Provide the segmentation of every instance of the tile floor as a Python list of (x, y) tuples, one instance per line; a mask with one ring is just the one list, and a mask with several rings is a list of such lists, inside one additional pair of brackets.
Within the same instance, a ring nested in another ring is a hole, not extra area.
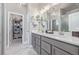
[[(22, 44), (18, 42), (19, 43), (14, 43), (8, 48), (6, 48), (5, 53), (5, 55), (37, 55), (36, 51), (31, 47), (27, 46), (23, 46)], [(17, 42), (17, 41), (16, 40), (16, 42)]]

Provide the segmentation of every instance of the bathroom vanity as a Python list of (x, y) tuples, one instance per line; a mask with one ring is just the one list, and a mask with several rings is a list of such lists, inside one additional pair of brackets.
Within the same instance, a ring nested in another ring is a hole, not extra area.
[(70, 36), (66, 36), (68, 37), (61, 35), (57, 35), (44, 33), (32, 32), (32, 45), (35, 51), (40, 55), (79, 55), (79, 38), (74, 37)]
[[(39, 32), (34, 31), (36, 32), (33, 31), (32, 34), (32, 43), (33, 47), (38, 54), (43, 55), (79, 55), (79, 4), (65, 4), (65, 7), (62, 7), (62, 6), (59, 8), (58, 9), (56, 5), (55, 7), (51, 7), (48, 11), (45, 12), (45, 16), (44, 18), (43, 16), (44, 19), (42, 19), (43, 20), (45, 20), (46, 24), (42, 26), (43, 23), (43, 21), (41, 21), (41, 19), (39, 20), (41, 24), (40, 23), (39, 29), (40, 27), (40, 31), (37, 27), (37, 31)], [(59, 32), (58, 34), (52, 33), (54, 34), (43, 33), (41, 33), (46, 31), (46, 30), (51, 32), (55, 32), (53, 31)], [(65, 32), (71, 33), (71, 35), (70, 35)], [(47, 18), (45, 19), (46, 16)], [(45, 29), (43, 28), (46, 27)], [(63, 5), (62, 3), (61, 5)], [(59, 4), (58, 6), (59, 7)]]

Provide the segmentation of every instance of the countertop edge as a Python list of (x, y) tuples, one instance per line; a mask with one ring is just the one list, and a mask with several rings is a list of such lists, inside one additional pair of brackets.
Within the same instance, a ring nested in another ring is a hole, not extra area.
[(47, 37), (51, 39), (54, 38), (52, 39), (56, 40), (67, 43), (73, 45), (78, 46), (79, 48), (79, 38), (72, 37), (68, 38), (70, 37), (66, 38), (66, 37), (61, 38), (54, 35), (53, 37), (53, 33), (51, 37), (51, 34), (44, 33), (36, 32), (32, 32), (32, 33), (43, 36)]

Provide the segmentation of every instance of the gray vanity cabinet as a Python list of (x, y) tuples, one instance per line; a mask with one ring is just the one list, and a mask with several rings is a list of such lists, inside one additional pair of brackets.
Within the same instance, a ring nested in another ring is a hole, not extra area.
[(40, 35), (37, 35), (35, 36), (36, 40), (36, 48), (35, 49), (38, 54), (40, 54)]
[(39, 54), (40, 54), (40, 35), (39, 35), (32, 33), (32, 45), (35, 51)]
[(78, 53), (79, 50), (79, 47), (73, 45), (63, 42), (58, 41), (54, 41), (56, 47), (57, 47), (73, 55), (78, 55), (79, 51)]
[(36, 46), (36, 40), (35, 35), (32, 34), (32, 45), (34, 49)]
[(51, 47), (52, 48), (51, 53), (53, 55), (55, 55), (55, 48), (53, 44)]
[(36, 36), (36, 45), (40, 46), (40, 38), (37, 38)]
[(48, 55), (48, 53), (43, 49), (41, 49), (41, 55)]
[(38, 54), (45, 55), (79, 55), (79, 46), (77, 46), (73, 44), (68, 43), (54, 39), (55, 38), (51, 38), (44, 36), (32, 33), (32, 45), (34, 49)]
[(48, 42), (42, 41), (41, 42), (41, 48), (47, 52), (49, 54), (51, 54), (51, 48), (50, 44), (46, 43)]
[[(54, 43), (52, 39), (42, 36), (41, 37), (41, 48), (45, 50), (50, 56), (51, 54), (54, 55), (54, 48), (51, 47), (55, 47), (53, 45)], [(42, 52), (42, 51), (41, 50), (41, 52)]]
[[(48, 49), (46, 50), (50, 53), (48, 54), (54, 55), (55, 53), (54, 49), (55, 51), (54, 47), (54, 41), (56, 40), (46, 37), (42, 36), (41, 38), (41, 42), (43, 41), (44, 41), (42, 45), (42, 42), (41, 45), (42, 46), (44, 47), (42, 48)], [(47, 48), (45, 48), (46, 45)], [(48, 48), (48, 46), (49, 46), (49, 47)], [(50, 50), (50, 51), (49, 52), (49, 50)]]
[(40, 46), (36, 45), (35, 50), (36, 51), (39, 56), (40, 54)]
[(71, 55), (66, 52), (62, 50), (55, 47), (54, 50), (55, 48), (55, 55)]

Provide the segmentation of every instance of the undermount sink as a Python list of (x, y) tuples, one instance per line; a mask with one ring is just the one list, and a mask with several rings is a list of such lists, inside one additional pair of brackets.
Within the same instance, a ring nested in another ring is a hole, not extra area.
[(59, 37), (63, 38), (68, 36), (57, 34), (49, 34), (52, 36)]

